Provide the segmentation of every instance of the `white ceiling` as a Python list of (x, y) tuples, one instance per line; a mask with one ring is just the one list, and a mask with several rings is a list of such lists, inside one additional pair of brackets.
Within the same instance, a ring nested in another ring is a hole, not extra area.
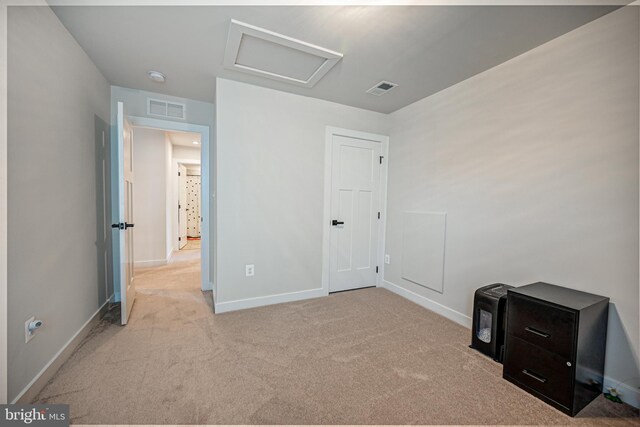
[(200, 149), (201, 145), (193, 144), (193, 141), (201, 142), (201, 135), (198, 133), (187, 132), (171, 131), (167, 131), (166, 134), (173, 145), (183, 146), (195, 149)]
[[(215, 102), (215, 77), (221, 77), (376, 111), (389, 113), (486, 70), (614, 10), (613, 6), (260, 6), (111, 6), (57, 6), (52, 9), (106, 77), (111, 84), (211, 102)], [(231, 18), (345, 54), (344, 58), (311, 89), (225, 69), (222, 62)], [(398, 83), (399, 87), (380, 97), (364, 92), (382, 80)], [(168, 77), (165, 84), (150, 82), (146, 72), (151, 69), (160, 71)]]

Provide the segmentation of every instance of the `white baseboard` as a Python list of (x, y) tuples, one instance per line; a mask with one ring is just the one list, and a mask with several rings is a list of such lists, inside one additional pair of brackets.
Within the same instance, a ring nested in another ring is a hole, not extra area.
[(470, 329), (472, 326), (472, 321), (471, 317), (465, 315), (441, 304), (423, 296), (408, 290), (388, 281), (384, 280), (382, 287), (391, 291), (421, 306), (447, 318), (457, 323)]
[(11, 403), (29, 404), (52, 378), (62, 365), (71, 355), (81, 342), (88, 334), (92, 328), (100, 319), (102, 314), (107, 311), (109, 299), (97, 310), (54, 356), (19, 394)]
[(321, 288), (315, 289), (281, 294), (230, 301), (215, 303), (214, 305), (216, 314), (251, 308), (302, 300), (327, 296), (327, 293), (324, 289)]
[(627, 385), (622, 383), (618, 380), (605, 376), (604, 379), (603, 390), (606, 394), (608, 387), (613, 387), (617, 389), (622, 394), (620, 397), (623, 402), (627, 404), (636, 408), (640, 408), (640, 389)]
[(170, 258), (166, 258), (164, 259), (151, 260), (139, 261), (135, 261), (134, 264), (135, 268), (144, 268), (160, 266), (168, 264), (170, 260)]

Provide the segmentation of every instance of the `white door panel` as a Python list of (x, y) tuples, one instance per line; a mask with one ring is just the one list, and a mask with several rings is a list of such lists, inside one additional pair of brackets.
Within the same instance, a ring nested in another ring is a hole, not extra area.
[(114, 273), (119, 276), (121, 309), (121, 321), (122, 325), (127, 325), (135, 299), (135, 283), (133, 245), (133, 232), (131, 228), (134, 224), (133, 217), (133, 198), (134, 184), (132, 155), (133, 149), (132, 128), (124, 116), (124, 104), (118, 101), (116, 123), (116, 162), (114, 162), (115, 174), (118, 178), (118, 184), (114, 190), (114, 201), (117, 205), (118, 217), (113, 225), (113, 245), (118, 248), (113, 253), (118, 253), (119, 257), (114, 257)]
[(376, 285), (377, 277), (378, 217), (380, 206), (380, 163), (381, 143), (336, 135), (332, 135), (331, 219), (339, 223), (331, 226), (329, 291), (333, 292)]

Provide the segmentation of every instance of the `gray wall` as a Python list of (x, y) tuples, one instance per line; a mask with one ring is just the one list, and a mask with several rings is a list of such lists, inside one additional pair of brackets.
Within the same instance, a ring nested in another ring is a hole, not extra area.
[[(638, 8), (625, 8), (602, 18), (457, 85), (393, 113), (390, 139), (386, 252), (391, 255), (391, 264), (385, 267), (385, 280), (470, 317), (474, 289), (497, 281), (519, 286), (539, 280), (611, 297), (606, 375), (638, 385), (638, 354), (639, 321), (638, 246), (639, 37)], [(408, 211), (447, 212), (444, 290), (442, 294), (402, 279), (402, 213)]]
[[(98, 122), (110, 123), (109, 98), (109, 84), (48, 7), (8, 7), (8, 298), (10, 302), (8, 316), (8, 344), (9, 400), (13, 400), (105, 301), (107, 290), (98, 288), (95, 161), (95, 127)], [(28, 344), (24, 344), (24, 323), (32, 314), (45, 321), (44, 326)]]
[[(387, 134), (387, 115), (315, 99), (281, 92), (218, 78), (216, 91), (217, 125), (217, 231), (217, 244), (220, 249), (217, 260), (217, 287), (216, 304), (321, 288), (324, 190), (325, 130), (327, 125), (375, 133)], [(255, 277), (245, 277), (245, 264), (255, 264)]]

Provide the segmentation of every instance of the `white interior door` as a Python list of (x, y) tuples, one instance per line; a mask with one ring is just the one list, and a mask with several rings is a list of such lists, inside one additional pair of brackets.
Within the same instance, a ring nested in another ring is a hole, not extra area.
[(182, 249), (187, 243), (187, 235), (188, 223), (187, 210), (187, 168), (183, 165), (179, 165), (179, 201), (178, 205), (179, 213), (178, 211), (179, 233), (179, 248)]
[(118, 180), (113, 192), (114, 196), (114, 204), (117, 208), (116, 222), (112, 224), (114, 252), (114, 272), (119, 278), (119, 291), (121, 306), (121, 321), (123, 325), (127, 324), (135, 299), (133, 240), (133, 192), (133, 149), (132, 129), (124, 115), (124, 106), (123, 102), (118, 102), (116, 122), (116, 135), (114, 173)]
[(332, 135), (331, 207), (330, 260), (329, 291), (333, 292), (377, 285), (378, 213), (380, 209), (380, 167), (381, 143), (338, 135)]

